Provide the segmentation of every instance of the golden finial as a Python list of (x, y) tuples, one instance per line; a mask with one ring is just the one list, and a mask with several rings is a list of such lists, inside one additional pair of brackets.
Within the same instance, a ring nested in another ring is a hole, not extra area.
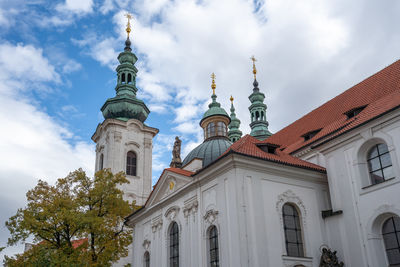
[(132, 15), (130, 13), (126, 13), (125, 16), (128, 20), (127, 24), (126, 28), (127, 26), (126, 31), (129, 39), (129, 33), (130, 35), (131, 29), (130, 20), (132, 19)]
[(233, 100), (234, 100), (233, 96), (231, 94), (230, 100), (233, 105)]
[(216, 76), (213, 72), (211, 75), (212, 80), (212, 84), (211, 87), (213, 91), (213, 95), (215, 95), (215, 91), (216, 87), (215, 80)]
[(257, 72), (255, 64), (256, 58), (255, 59), (254, 55), (250, 58), (253, 62), (253, 71), (254, 79), (256, 79), (256, 76)]

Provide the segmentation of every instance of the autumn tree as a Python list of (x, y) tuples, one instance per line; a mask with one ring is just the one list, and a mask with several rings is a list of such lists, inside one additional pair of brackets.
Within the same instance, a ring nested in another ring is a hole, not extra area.
[[(127, 247), (132, 241), (132, 233), (131, 229), (124, 227), (124, 218), (134, 210), (134, 203), (129, 203), (123, 199), (123, 193), (118, 186), (128, 182), (124, 174), (120, 173), (114, 175), (107, 169), (97, 172), (93, 179), (86, 176), (83, 170), (79, 169), (71, 173), (67, 177), (58, 179), (55, 185), (51, 186), (47, 182), (39, 180), (35, 188), (27, 192), (27, 206), (20, 210), (5, 223), (11, 234), (8, 242), (9, 246), (14, 245), (21, 241), (25, 241), (28, 237), (33, 236), (36, 245), (31, 249), (12, 258), (6, 258), (4, 262), (6, 266), (20, 266), (20, 262), (27, 266), (44, 266), (40, 263), (45, 261), (47, 266), (108, 266), (122, 257), (127, 256), (128, 251)], [(79, 246), (74, 245), (74, 240), (85, 239)]]

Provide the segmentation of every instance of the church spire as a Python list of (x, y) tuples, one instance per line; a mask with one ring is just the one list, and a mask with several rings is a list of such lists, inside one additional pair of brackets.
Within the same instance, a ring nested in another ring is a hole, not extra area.
[(253, 92), (249, 97), (251, 104), (249, 108), (250, 113), (251, 117), (251, 124), (250, 122), (251, 131), (250, 135), (255, 137), (260, 140), (263, 140), (267, 138), (272, 135), (268, 128), (269, 123), (266, 119), (266, 111), (267, 107), (264, 103), (265, 95), (259, 91), (258, 84), (256, 77), (257, 72), (255, 64), (256, 59), (252, 55), (251, 59), (253, 62), (253, 70), (254, 80), (253, 84), (254, 88), (253, 87)]
[(239, 129), (240, 125), (240, 120), (236, 117), (235, 110), (233, 103), (234, 98), (231, 95), (230, 99), (231, 103), (231, 107), (230, 109), (231, 113), (230, 115), (231, 121), (229, 125), (228, 126), (229, 129), (228, 134), (229, 139), (233, 142), (234, 142), (240, 139), (242, 135), (242, 133)]
[(120, 63), (116, 68), (117, 74), (116, 96), (107, 100), (101, 109), (102, 112), (105, 119), (111, 118), (126, 121), (130, 119), (136, 119), (142, 122), (145, 121), (150, 111), (141, 99), (136, 98), (137, 89), (136, 84), (136, 78), (138, 70), (134, 65), (138, 59), (134, 53), (132, 53), (131, 42), (129, 37), (131, 32), (131, 22), (132, 17), (129, 13), (124, 16), (128, 19), (126, 28), (127, 36), (124, 51), (119, 54), (118, 59)]

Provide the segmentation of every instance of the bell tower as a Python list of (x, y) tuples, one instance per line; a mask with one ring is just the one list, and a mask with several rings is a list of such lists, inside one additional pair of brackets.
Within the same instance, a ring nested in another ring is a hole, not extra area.
[(104, 119), (102, 123), (98, 125), (92, 139), (96, 144), (96, 157), (95, 170), (97, 171), (107, 167), (114, 173), (124, 171), (130, 183), (122, 186), (125, 199), (132, 201), (136, 201), (136, 205), (144, 205), (151, 191), (152, 179), (152, 139), (158, 133), (158, 129), (147, 126), (144, 123), (150, 111), (144, 102), (136, 97), (137, 88), (136, 85), (136, 76), (138, 71), (134, 64), (137, 60), (136, 54), (132, 53), (131, 44), (129, 37), (131, 31), (130, 22), (131, 16), (127, 14), (128, 21), (126, 30), (127, 34), (124, 51), (119, 54), (118, 59), (120, 63), (116, 69), (117, 75), (116, 96), (108, 99), (101, 108)]

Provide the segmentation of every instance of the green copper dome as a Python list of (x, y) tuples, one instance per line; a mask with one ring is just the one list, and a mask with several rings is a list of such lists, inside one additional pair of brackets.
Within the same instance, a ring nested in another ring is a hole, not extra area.
[(230, 119), (230, 118), (226, 111), (222, 108), (221, 107), (220, 103), (216, 102), (216, 99), (217, 97), (214, 93), (211, 98), (212, 98), (212, 102), (209, 104), (209, 108), (204, 114), (200, 122), (200, 126), (202, 122), (202, 121), (207, 118), (212, 116), (221, 115), (219, 116), (224, 116)]
[(214, 161), (228, 149), (233, 143), (226, 138), (217, 138), (215, 139), (209, 139), (205, 141), (190, 152), (185, 158), (182, 163), (182, 166), (184, 166), (194, 159), (198, 158), (203, 160), (203, 167), (207, 166)]
[(126, 46), (123, 52), (119, 54), (118, 59), (120, 63), (116, 69), (117, 75), (116, 96), (107, 100), (102, 107), (101, 110), (105, 119), (117, 119), (125, 121), (132, 119), (136, 119), (142, 122), (145, 121), (150, 112), (144, 102), (136, 97), (137, 88), (136, 87), (136, 75), (138, 71), (134, 65), (137, 60), (136, 55), (130, 51), (132, 51), (130, 47), (131, 43), (128, 36), (128, 38), (125, 43)]

